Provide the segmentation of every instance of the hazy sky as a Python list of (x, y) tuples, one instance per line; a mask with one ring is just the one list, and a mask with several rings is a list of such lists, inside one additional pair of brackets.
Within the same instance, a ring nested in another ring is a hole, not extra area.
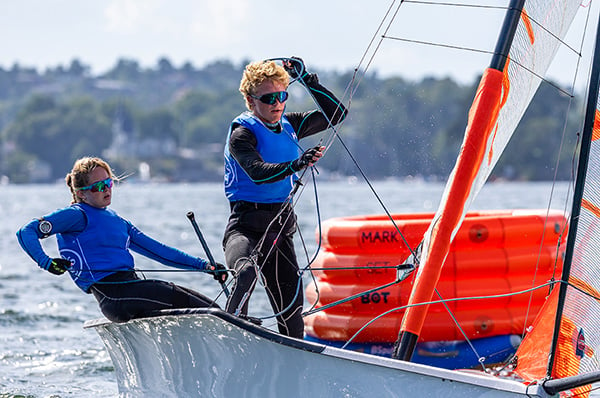
[[(67, 67), (74, 58), (91, 67), (94, 74), (102, 73), (113, 67), (119, 58), (135, 59), (144, 67), (153, 67), (161, 56), (166, 56), (177, 68), (189, 60), (196, 68), (219, 59), (227, 59), (237, 63), (241, 61), (295, 55), (303, 58), (308, 67), (342, 71), (351, 70), (358, 65), (392, 1), (306, 0), (294, 2), (276, 0), (130, 0), (82, 1), (78, 0), (5, 0), (0, 2), (0, 67), (9, 68), (15, 63), (40, 70), (61, 64)], [(401, 7), (396, 21), (388, 33), (395, 36), (493, 50), (503, 14), (500, 10), (434, 7), (406, 3)], [(489, 63), (490, 55), (452, 50), (429, 52), (426, 47), (398, 41), (384, 41), (369, 70), (383, 74), (396, 73), (411, 80), (425, 75), (448, 76), (463, 82), (470, 82)], [(565, 68), (560, 56), (559, 63), (551, 71), (551, 76), (564, 82)], [(463, 11), (472, 23), (448, 25)], [(584, 26), (585, 7), (583, 7), (572, 31)], [(486, 4), (504, 6), (509, 0), (488, 0)], [(586, 31), (594, 34), (596, 21)]]

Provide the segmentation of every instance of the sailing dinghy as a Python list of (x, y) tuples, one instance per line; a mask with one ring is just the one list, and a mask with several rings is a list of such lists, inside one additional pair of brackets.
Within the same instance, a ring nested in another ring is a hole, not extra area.
[(439, 208), (425, 235), (409, 306), (404, 316), (393, 358), (387, 358), (335, 348), (286, 337), (218, 310), (204, 309), (164, 312), (156, 316), (118, 324), (102, 320), (88, 322), (100, 335), (114, 363), (120, 395), (125, 396), (209, 396), (222, 397), (245, 396), (275, 397), (338, 396), (363, 397), (385, 396), (468, 397), (517, 397), (588, 396), (594, 383), (600, 381), (600, 363), (597, 352), (600, 342), (599, 324), (600, 272), (598, 267), (600, 230), (600, 133), (594, 129), (597, 119), (600, 70), (600, 44), (597, 40), (589, 88), (563, 271), (537, 321), (517, 353), (516, 376), (505, 378), (482, 372), (443, 369), (410, 362), (421, 333), (425, 316), (450, 245), (470, 205), (492, 170), (537, 88), (580, 6), (581, 0), (511, 0), (490, 67), (485, 70), (469, 115), (469, 121), (459, 156), (446, 188)]

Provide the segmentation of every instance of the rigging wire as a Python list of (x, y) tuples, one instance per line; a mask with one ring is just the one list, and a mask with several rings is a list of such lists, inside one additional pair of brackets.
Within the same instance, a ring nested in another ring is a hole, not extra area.
[[(430, 45), (440, 47), (447, 47), (459, 50), (468, 51), (474, 51), (491, 54), (493, 53), (489, 51), (480, 50), (457, 46), (451, 46), (443, 44), (418, 41), (389, 36), (387, 34), (403, 3), (410, 3), (426, 5), (450, 5), (468, 7), (493, 8), (507, 8), (503, 7), (458, 4), (454, 3), (438, 3), (427, 1), (420, 1), (402, 0), (394, 10), (397, 0), (393, 0), (390, 5), (376, 32), (373, 36), (357, 67), (354, 71), (353, 77), (345, 89), (342, 103), (347, 96), (348, 109), (350, 109), (353, 97), (371, 65), (381, 45), (384, 40), (397, 40), (424, 45)], [(405, 239), (382, 200), (366, 175), (339, 134), (339, 130), (342, 126), (333, 126), (330, 120), (327, 120), (332, 131), (325, 143), (327, 150), (336, 138), (341, 144), (350, 157), (354, 164), (373, 193), (381, 206), (397, 230), (414, 257), (416, 258), (412, 249)], [(311, 168), (313, 184), (315, 188), (315, 199), (317, 206), (317, 224), (319, 232), (318, 236), (319, 238), (318, 247), (311, 260), (309, 255), (303, 238), (300, 230), (299, 234), (302, 241), (304, 250), (308, 260), (306, 266), (299, 271), (301, 277), (307, 270), (318, 270), (310, 267), (320, 249), (321, 241), (321, 224), (320, 213), (318, 209), (319, 204), (318, 195), (316, 188), (316, 180), (314, 176), (315, 169)], [(313, 310), (321, 310), (329, 307), (320, 307), (316, 309), (318, 299), (313, 305), (312, 309), (302, 315), (310, 315)], [(376, 41), (377, 33), (383, 29), (384, 31), (378, 42)], [(274, 315), (275, 316), (279, 315), (287, 310), (291, 305), (285, 309)], [(296, 294), (298, 294), (302, 283), (298, 283)], [(559, 88), (560, 91), (568, 95), (572, 99), (572, 95)], [(310, 96), (315, 100), (314, 94), (308, 89)], [(446, 302), (436, 291), (440, 298), (440, 302)], [(361, 72), (360, 65), (366, 65)], [(386, 26), (386, 19), (391, 16)], [(310, 274), (314, 280), (314, 276), (311, 271)], [(302, 177), (306, 171), (306, 169), (300, 178), (300, 182)], [(292, 203), (290, 194), (289, 203)], [(447, 301), (453, 301), (449, 298)], [(245, 302), (244, 299), (240, 305)], [(271, 318), (267, 317), (262, 319)]]
[[(373, 36), (357, 67), (355, 69), (351, 80), (345, 90), (342, 98), (342, 102), (347, 98), (348, 109), (350, 109), (353, 97), (371, 65), (381, 45), (384, 40), (394, 40), (398, 41), (411, 42), (416, 44), (450, 48), (465, 51), (474, 51), (489, 54), (494, 53), (489, 51), (429, 42), (412, 40), (404, 38), (389, 36), (387, 34), (403, 3), (410, 3), (426, 5), (448, 5), (468, 7), (495, 8), (507, 8), (503, 7), (472, 5), (449, 3), (437, 3), (429, 1), (402, 0), (394, 10), (394, 7), (397, 1), (393, 0), (390, 5), (376, 32)], [(329, 127), (333, 131), (325, 141), (326, 151), (330, 147), (335, 139), (339, 141), (347, 153), (361, 175), (375, 196), (381, 206), (399, 233), (407, 247), (414, 254), (413, 250), (405, 239), (404, 236), (394, 221), (392, 216), (373, 186), (344, 141), (340, 136), (339, 131), (344, 122), (337, 126), (334, 126), (328, 118)], [(319, 202), (316, 187), (315, 169), (311, 167), (312, 179), (315, 191), (315, 199), (317, 211), (317, 221), (319, 242), (316, 252), (310, 257), (300, 230), (299, 234), (302, 241), (304, 250), (308, 264), (299, 271), (300, 277), (296, 293), (298, 294), (301, 287), (302, 275), (309, 270), (319, 270), (319, 268), (310, 268), (321, 246), (321, 217), (319, 209)], [(316, 307), (318, 299), (310, 310), (303, 313), (303, 317), (313, 313), (353, 299), (359, 296), (353, 296), (348, 299), (317, 308)], [(575, 84), (574, 80), (571, 93), (568, 92), (551, 82), (547, 82), (572, 99)], [(436, 290), (440, 300), (429, 303), (422, 303), (418, 305), (438, 303), (444, 303), (445, 307), (447, 302), (457, 301), (457, 299), (443, 299)], [(291, 307), (292, 303), (289, 306), (273, 316), (262, 318), (265, 319), (280, 315)], [(295, 207), (291, 199), (296, 193), (296, 189), (290, 195), (288, 205)], [(345, 345), (349, 344), (368, 324), (367, 324), (356, 333)], [(535, 288), (538, 289), (547, 286), (552, 286), (555, 282), (550, 282)], [(384, 32), (380, 37), (379, 41), (376, 42), (376, 35), (384, 28)], [(320, 107), (315, 99), (314, 95), (309, 88), (309, 93), (321, 111)], [(567, 46), (571, 50), (579, 55), (579, 61), (581, 58), (581, 51), (575, 51), (571, 47)], [(542, 77), (537, 75), (529, 69), (524, 68), (539, 78), (545, 81)], [(409, 307), (405, 306), (389, 311), (396, 311)], [(555, 169), (555, 182), (559, 158), (557, 162)], [(389, 23), (385, 26), (386, 19), (391, 16)], [(462, 300), (471, 299), (480, 299), (477, 297), (465, 298)], [(382, 287), (371, 289), (370, 291), (375, 291), (381, 289)], [(369, 322), (369, 324), (378, 319), (381, 315)], [(171, 272), (191, 272), (185, 271), (175, 270)], [(512, 60), (516, 64), (523, 68), (525, 67)], [(306, 171), (305, 169), (300, 178), (301, 180)], [(451, 315), (456, 324), (457, 322), (453, 315)], [(364, 69), (360, 69), (361, 65), (365, 65)], [(272, 246), (269, 251), (269, 256), (273, 248)], [(350, 267), (357, 270), (360, 267)], [(310, 274), (314, 280), (314, 276), (311, 271)], [(566, 131), (566, 120), (565, 122), (564, 131)], [(553, 183), (552, 190), (553, 192), (555, 187)], [(396, 280), (389, 285), (397, 283)], [(301, 196), (303, 188), (298, 196)], [(244, 299), (240, 306), (246, 301)], [(541, 25), (535, 22), (540, 28)], [(561, 141), (561, 148), (564, 142)], [(555, 36), (551, 32), (547, 32)], [(461, 332), (464, 333), (461, 328)]]
[[(533, 287), (514, 292), (494, 295), (486, 295), (463, 297), (435, 300), (395, 307), (381, 313), (370, 320), (357, 330), (353, 336), (347, 340), (343, 348), (350, 344), (363, 330), (379, 319), (394, 312), (401, 311), (411, 307), (426, 306), (430, 305), (475, 300), (484, 300), (500, 298), (506, 298), (529, 293), (542, 289), (560, 284), (566, 284), (591, 298), (600, 302), (600, 296), (591, 293), (572, 283), (559, 280), (553, 280)], [(335, 305), (347, 302), (347, 299), (343, 299), (306, 312), (306, 316), (312, 315), (323, 309), (329, 308)], [(361, 295), (383, 289), (396, 283), (392, 282), (354, 295), (349, 299), (352, 300), (361, 297)]]
[(533, 290), (541, 289), (554, 284), (565, 283), (560, 281), (550, 281), (535, 287), (516, 292), (494, 295), (476, 296), (438, 300), (433, 300), (426, 302), (411, 304), (392, 308), (378, 315), (363, 325), (346, 343), (342, 348), (344, 348), (349, 344), (365, 329), (370, 325), (379, 319), (394, 312), (401, 311), (412, 307), (427, 306), (437, 304), (452, 302), (458, 302), (472, 300), (482, 300), (498, 298), (504, 298), (526, 293), (528, 293)]
[[(353, 85), (356, 83), (354, 90), (350, 90), (350, 98), (356, 90), (356, 88), (364, 76), (364, 74), (370, 65), (377, 50), (382, 43), (383, 39), (387, 39), (409, 41), (408, 39), (402, 39), (394, 37), (388, 36), (385, 33), (381, 38), (375, 50), (367, 64), (367, 67), (361, 76), (357, 79), (358, 67), (355, 71), (351, 84)], [(515, 64), (531, 73), (533, 75), (546, 82), (555, 88), (560, 92), (569, 96), (569, 110), (574, 94), (573, 96), (574, 88), (574, 82), (570, 92), (568, 92), (554, 83), (548, 81), (541, 76), (540, 76), (530, 69), (519, 63), (513, 60), (510, 60)], [(365, 181), (367, 182), (377, 198), (379, 198), (373, 188), (368, 179), (352, 155), (350, 151), (336, 131), (336, 137), (341, 144), (354, 162)], [(419, 41), (411, 41), (413, 42), (421, 44), (434, 45), (441, 47), (449, 47), (461, 50), (476, 51), (492, 54), (493, 52), (471, 49), (463, 47), (454, 46), (450, 46), (442, 44), (438, 44), (430, 43)], [(430, 4), (443, 5), (453, 5), (450, 3), (435, 3), (424, 1), (412, 1), (406, 0), (399, 3), (401, 4), (405, 2), (408, 3)], [(579, 51), (574, 50), (573, 48), (567, 45), (564, 41), (560, 40), (561, 44), (562, 45), (578, 55), (578, 60), (582, 59), (581, 58), (581, 50)], [(557, 36), (547, 30), (536, 21), (531, 21), (541, 28), (558, 40)], [(557, 171), (558, 167), (559, 157), (557, 157), (557, 163), (555, 169), (555, 175), (554, 182), (552, 188), (552, 192), (554, 192)], [(565, 125), (563, 131), (563, 141), (566, 129), (566, 118), (565, 120)], [(366, 58), (366, 51), (361, 60), (361, 64)], [(393, 4), (388, 10), (386, 17), (390, 14)], [(507, 8), (505, 7), (491, 7), (487, 6), (486, 8)], [(394, 14), (394, 17), (398, 11), (400, 6), (399, 5)], [(373, 37), (369, 46), (373, 45), (374, 41)], [(536, 268), (536, 275), (537, 273), (537, 269), (539, 266), (539, 259)], [(440, 302), (447, 302), (440, 297)], [(385, 210), (385, 207), (380, 200), (380, 203)], [(381, 28), (383, 25), (383, 20), (379, 27)], [(561, 140), (561, 149), (564, 143)], [(385, 211), (391, 219), (389, 212)], [(386, 30), (391, 26), (391, 21)], [(471, 5), (459, 5), (462, 6), (473, 6)], [(548, 207), (548, 212), (550, 207), (550, 201)], [(535, 286), (535, 277), (533, 283)], [(559, 250), (558, 244), (556, 249)], [(451, 313), (452, 318), (456, 321)], [(530, 297), (530, 305), (531, 303), (531, 295)], [(436, 291), (439, 297), (439, 292)], [(474, 352), (476, 350), (472, 347)], [(482, 6), (476, 6), (479, 7), (484, 7)], [(449, 313), (451, 311), (448, 309)], [(456, 324), (459, 326), (460, 330), (460, 325)], [(577, 76), (577, 73), (574, 74)], [(407, 245), (407, 247), (411, 247)], [(527, 318), (529, 314), (528, 312)], [(578, 63), (579, 66), (579, 60)], [(564, 228), (563, 231), (564, 234)], [(466, 339), (468, 341), (470, 340)]]
[[(342, 103), (347, 96), (348, 104), (348, 109), (350, 109), (353, 97), (367, 72), (388, 32), (400, 9), (400, 6), (407, 0), (401, 0), (392, 15), (392, 12), (396, 0), (393, 0), (379, 25), (353, 74), (352, 78), (345, 90), (342, 99)], [(326, 141), (326, 148), (330, 147), (334, 139), (338, 140), (352, 161), (354, 165), (373, 194), (403, 241), (406, 247), (411, 253), (412, 257), (416, 259), (417, 257), (413, 249), (396, 223), (387, 207), (379, 195), (347, 145), (338, 133), (336, 129), (333, 129), (333, 133), (330, 138)], [(391, 14), (389, 21), (379, 41), (375, 45), (375, 38), (384, 26), (386, 21)], [(360, 74), (361, 65), (366, 62), (366, 65)], [(367, 59), (367, 55), (371, 52), (371, 56)], [(371, 50), (374, 45), (375, 49)]]

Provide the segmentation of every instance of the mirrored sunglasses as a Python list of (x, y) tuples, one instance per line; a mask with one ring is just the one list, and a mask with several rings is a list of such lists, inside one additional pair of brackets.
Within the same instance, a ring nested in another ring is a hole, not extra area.
[(112, 178), (107, 178), (107, 179), (96, 182), (88, 186), (87, 186), (80, 188), (75, 189), (79, 191), (82, 191), (89, 190), (92, 192), (103, 192), (108, 188), (112, 188), (113, 186), (113, 182)]
[(251, 95), (251, 97), (259, 100), (263, 103), (270, 105), (274, 105), (277, 100), (281, 103), (283, 103), (287, 100), (289, 95), (287, 91), (277, 91), (279, 92), (275, 92), (264, 94), (265, 95), (257, 96)]

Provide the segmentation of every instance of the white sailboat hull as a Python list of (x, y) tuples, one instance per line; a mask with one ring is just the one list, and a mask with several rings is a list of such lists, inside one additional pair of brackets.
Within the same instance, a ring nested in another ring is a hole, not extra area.
[(269, 330), (241, 320), (219, 310), (207, 310), (201, 309), (134, 320), (121, 325), (102, 320), (88, 322), (85, 327), (94, 327), (102, 338), (114, 364), (120, 395), (126, 397), (170, 396), (183, 397), (401, 397), (547, 397), (543, 389), (536, 385), (526, 386), (521, 383), (471, 372), (453, 371), (334, 348), (286, 337)]

